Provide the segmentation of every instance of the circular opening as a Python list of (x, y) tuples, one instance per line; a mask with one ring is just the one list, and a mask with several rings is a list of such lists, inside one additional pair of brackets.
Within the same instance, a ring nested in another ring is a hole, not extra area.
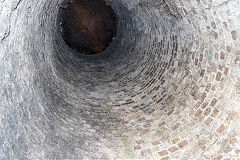
[(65, 0), (61, 6), (60, 17), (59, 19), (60, 23), (60, 31), (63, 38), (67, 45), (74, 50), (78, 51), (80, 53), (86, 54), (90, 55), (99, 53), (105, 50), (110, 44), (113, 39), (116, 35), (117, 29), (117, 22), (115, 14), (111, 6), (106, 4), (104, 0)]

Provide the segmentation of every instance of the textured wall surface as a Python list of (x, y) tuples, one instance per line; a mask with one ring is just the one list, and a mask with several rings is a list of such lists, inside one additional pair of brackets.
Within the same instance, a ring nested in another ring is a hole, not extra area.
[(240, 0), (166, 0), (107, 0), (114, 10), (118, 18), (118, 31), (117, 36), (109, 47), (101, 54), (90, 56), (78, 55), (65, 44), (61, 36), (57, 19), (61, 0), (0, 0), (0, 159), (112, 159), (116, 158), (125, 159), (217, 159), (240, 159), (240, 26)]

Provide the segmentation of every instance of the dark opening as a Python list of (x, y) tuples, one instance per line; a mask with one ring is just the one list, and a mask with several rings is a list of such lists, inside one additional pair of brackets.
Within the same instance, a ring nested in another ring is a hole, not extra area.
[(96, 54), (101, 52), (105, 50), (110, 44), (116, 34), (117, 30), (117, 22), (115, 14), (111, 6), (106, 4), (104, 0), (66, 0), (61, 7), (59, 21), (60, 19), (60, 30), (63, 38), (67, 45), (71, 48), (81, 53), (88, 54)]

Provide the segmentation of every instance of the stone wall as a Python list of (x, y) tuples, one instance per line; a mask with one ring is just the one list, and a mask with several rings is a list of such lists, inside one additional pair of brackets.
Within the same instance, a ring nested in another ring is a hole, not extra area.
[(91, 56), (78, 55), (66, 45), (61, 36), (58, 21), (58, 12), (63, 0), (0, 0), (0, 139), (0, 159), (240, 159), (240, 153), (240, 38), (240, 2), (236, 0), (177, 0), (107, 0), (114, 10), (118, 18), (118, 33), (112, 44), (103, 53)]

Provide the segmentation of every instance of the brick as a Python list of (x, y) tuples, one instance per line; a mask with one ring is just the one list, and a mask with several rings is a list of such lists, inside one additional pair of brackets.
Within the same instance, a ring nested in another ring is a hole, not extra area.
[(216, 41), (218, 39), (218, 35), (217, 32), (214, 32), (214, 37)]
[(205, 117), (201, 115), (199, 118), (200, 118), (200, 122), (204, 121)]
[(200, 97), (200, 92), (196, 92), (194, 93), (193, 94), (193, 98), (194, 100), (198, 100)]
[(231, 50), (231, 46), (226, 46), (226, 49), (230, 54)]
[(149, 130), (148, 129), (144, 129), (143, 132), (144, 134), (148, 134), (149, 132)]
[(205, 89), (205, 92), (208, 93), (211, 87), (211, 85), (207, 85)]
[(235, 152), (237, 154), (239, 154), (240, 153), (240, 149), (236, 149)]
[(211, 24), (212, 28), (215, 29), (216, 29), (216, 25), (214, 21), (212, 21)]
[(233, 114), (230, 114), (225, 118), (225, 122), (228, 123), (229, 123), (234, 119)]
[(160, 143), (160, 141), (153, 141), (152, 144), (154, 146), (161, 144)]
[(202, 92), (201, 101), (204, 101), (206, 97), (207, 94), (204, 92), (203, 94)]
[(183, 142), (182, 140), (179, 144), (178, 142), (178, 147), (181, 148), (185, 147), (188, 143), (185, 139)]
[(193, 14), (197, 14), (196, 13), (195, 9), (193, 9), (191, 10)]
[(157, 153), (161, 156), (165, 156), (168, 155), (168, 151), (166, 150), (164, 150)]
[(232, 139), (231, 137), (230, 144), (233, 145), (237, 143), (237, 140), (234, 136)]
[(219, 111), (218, 109), (214, 109), (211, 115), (210, 116), (214, 118), (218, 115)]
[(136, 140), (136, 143), (139, 144), (143, 144), (145, 142), (142, 140)]
[(187, 11), (184, 7), (183, 10), (186, 16), (188, 13)]
[(196, 109), (199, 108), (202, 102), (200, 101), (198, 101), (195, 106), (194, 108)]
[(225, 68), (224, 73), (225, 76), (229, 75), (228, 74), (229, 68)]
[(175, 152), (179, 149), (175, 146), (171, 147), (168, 149), (168, 150), (173, 153), (174, 152)]
[(153, 151), (159, 151), (160, 149), (160, 147), (159, 146), (155, 146), (153, 149)]
[(239, 61), (240, 61), (240, 51), (237, 51), (237, 56), (236, 60)]
[(162, 6), (160, 5), (164, 4), (164, 0), (155, 0), (154, 4), (157, 6)]
[(217, 90), (216, 89), (216, 85), (213, 85), (211, 89), (213, 91)]
[(195, 64), (197, 67), (198, 63), (198, 58), (195, 58)]
[(223, 73), (219, 72), (216, 74), (216, 81), (220, 81), (222, 74)]
[(172, 142), (175, 144), (179, 142), (181, 140), (177, 137), (176, 137), (172, 139)]
[(158, 126), (161, 127), (165, 125), (167, 123), (164, 121), (160, 123), (159, 122)]
[(217, 99), (215, 98), (213, 98), (210, 104), (211, 107), (214, 107), (217, 101)]
[(141, 146), (137, 145), (138, 146), (134, 146), (134, 150), (140, 150), (141, 148)]
[(141, 153), (143, 156), (152, 154), (151, 150), (149, 149), (145, 149), (147, 150), (142, 150)]
[(199, 59), (200, 62), (202, 62), (203, 58), (203, 54), (201, 52)]
[(195, 112), (195, 116), (199, 117), (202, 113), (202, 110), (198, 109), (196, 113)]
[(170, 160), (170, 157), (168, 156), (161, 158), (161, 160)]
[(220, 58), (223, 59), (225, 58), (225, 55), (222, 51), (220, 54)]
[(175, 110), (170, 110), (172, 111), (169, 111), (167, 115), (170, 116), (174, 111)]
[(237, 40), (237, 32), (238, 31), (234, 30), (232, 31), (231, 32), (232, 38), (233, 40)]
[(203, 77), (205, 73), (205, 69), (202, 69), (200, 73), (200, 76)]
[(216, 160), (222, 160), (223, 156), (222, 155), (218, 155), (213, 159)]
[(201, 150), (205, 150), (206, 148), (206, 144), (204, 142), (200, 141), (198, 141), (198, 144), (201, 149)]
[(180, 125), (180, 123), (176, 123), (172, 128), (174, 130), (176, 130)]
[(217, 132), (221, 133), (225, 131), (226, 130), (226, 126), (225, 126), (222, 124), (217, 130)]
[(214, 120), (210, 117), (208, 117), (206, 121), (204, 122), (207, 126), (208, 125)]
[(204, 102), (201, 107), (203, 109), (205, 109), (207, 107), (208, 103), (209, 102)]
[(210, 114), (211, 110), (212, 109), (208, 107), (204, 112), (203, 114), (206, 116), (208, 116)]
[(226, 29), (228, 26), (227, 22), (223, 22), (223, 25)]

